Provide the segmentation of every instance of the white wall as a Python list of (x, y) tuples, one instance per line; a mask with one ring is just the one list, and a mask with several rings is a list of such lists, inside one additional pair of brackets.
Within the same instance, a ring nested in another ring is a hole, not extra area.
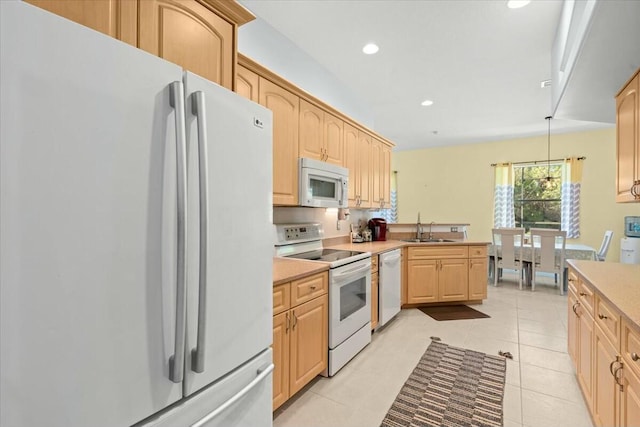
[(365, 102), (361, 100), (345, 85), (296, 45), (260, 18), (239, 27), (238, 46), (239, 52), (247, 56), (326, 103), (360, 123), (372, 129), (374, 124), (373, 114), (371, 109)]

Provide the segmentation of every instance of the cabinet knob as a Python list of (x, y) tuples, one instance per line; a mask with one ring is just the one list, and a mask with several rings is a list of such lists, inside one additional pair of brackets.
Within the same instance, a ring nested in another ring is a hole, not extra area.
[(310, 289), (313, 290), (317, 289), (316, 288), (316, 286), (314, 285), (310, 285)]
[(632, 360), (634, 361), (638, 361), (640, 358), (637, 353), (633, 352), (631, 355)]
[(607, 316), (602, 314), (598, 314), (599, 319), (608, 319), (608, 317)]
[(582, 296), (587, 296), (587, 294), (583, 292), (580, 292), (579, 295)]

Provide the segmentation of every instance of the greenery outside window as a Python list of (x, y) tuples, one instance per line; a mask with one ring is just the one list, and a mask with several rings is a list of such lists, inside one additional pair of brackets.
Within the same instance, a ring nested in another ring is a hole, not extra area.
[[(514, 200), (515, 222), (516, 227), (524, 227), (527, 232), (532, 228), (540, 228), (561, 229), (561, 212), (562, 164), (558, 162), (549, 165), (514, 165)], [(550, 186), (545, 185), (545, 179), (548, 175), (553, 178)]]

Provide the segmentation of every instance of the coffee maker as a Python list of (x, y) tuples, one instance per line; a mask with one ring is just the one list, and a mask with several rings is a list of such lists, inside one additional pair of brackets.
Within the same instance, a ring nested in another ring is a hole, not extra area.
[(387, 223), (385, 219), (381, 218), (373, 218), (368, 221), (368, 226), (372, 233), (372, 241), (386, 241)]

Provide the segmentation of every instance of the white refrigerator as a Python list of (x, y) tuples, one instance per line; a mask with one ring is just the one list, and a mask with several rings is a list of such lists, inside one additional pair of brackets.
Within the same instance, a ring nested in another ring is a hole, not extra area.
[(272, 422), (272, 220), (272, 139), (271, 112), (164, 60), (20, 1), (0, 1), (0, 426), (40, 426), (270, 426)]

